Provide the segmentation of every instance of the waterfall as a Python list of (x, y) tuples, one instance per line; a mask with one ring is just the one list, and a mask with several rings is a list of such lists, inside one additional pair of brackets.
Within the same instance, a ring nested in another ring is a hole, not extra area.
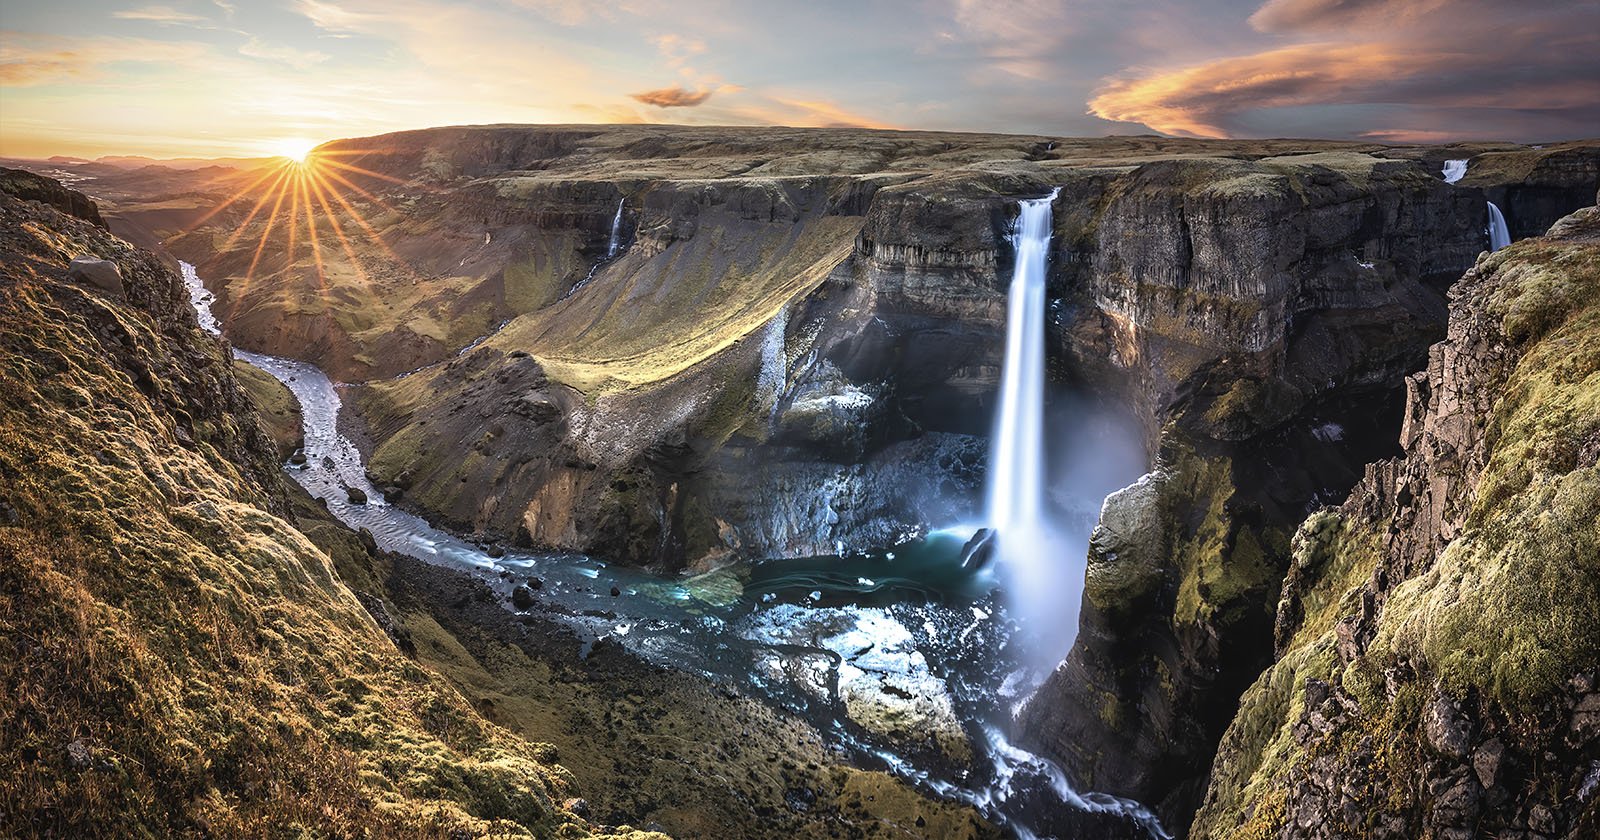
[(611, 227), (607, 253), (607, 259), (611, 259), (617, 254), (620, 244), (620, 232), (623, 214), (625, 199), (620, 199)]
[(599, 269), (615, 257), (621, 248), (620, 234), (625, 200), (623, 197), (619, 202), (611, 225), (606, 255), (591, 265), (584, 278), (574, 285), (561, 296), (563, 300), (570, 297), (588, 284), (595, 276)]
[(1491, 251), (1495, 251), (1508, 246), (1511, 242), (1508, 226), (1500, 209), (1492, 202), (1488, 202), (1489, 225), (1488, 229)]
[(1052, 226), (1052, 206), (1059, 189), (1047, 197), (1022, 201), (1014, 237), (1015, 260), (1007, 305), (1007, 334), (1000, 398), (987, 481), (987, 523), (994, 533), (995, 571), (1004, 577), (1012, 604), (1031, 626), (1042, 648), (1054, 648), (1075, 631), (1078, 593), (1074, 581), (1081, 585), (1081, 574), (1074, 576), (1056, 530), (1051, 527), (1045, 508), (1044, 386), (1045, 382), (1045, 287)]
[(1445, 162), (1442, 171), (1443, 180), (1447, 183), (1455, 184), (1465, 176), (1467, 170), (1468, 160), (1464, 159), (1452, 159)]
[(990, 525), (1001, 535), (1002, 556), (1013, 554), (1003, 548), (1008, 543), (1016, 543), (1015, 535), (1029, 531), (1039, 524), (1044, 489), (1043, 420), (1045, 290), (1049, 241), (1051, 237), (1053, 192), (1048, 198), (1023, 200), (1014, 237), (1015, 259), (1007, 306), (1007, 333), (999, 411), (995, 427), (993, 455), (988, 478), (988, 516)]

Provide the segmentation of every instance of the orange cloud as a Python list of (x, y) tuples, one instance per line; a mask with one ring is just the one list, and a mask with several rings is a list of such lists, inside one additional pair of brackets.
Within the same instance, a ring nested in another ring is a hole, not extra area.
[[(1183, 136), (1226, 137), (1251, 131), (1261, 113), (1277, 109), (1324, 106), (1364, 107), (1412, 125), (1391, 135), (1436, 139), (1491, 135), (1505, 125), (1543, 124), (1553, 136), (1571, 132), (1574, 125), (1600, 124), (1600, 16), (1595, 9), (1563, 8), (1546, 2), (1502, 9), (1478, 0), (1427, 0), (1419, 5), (1391, 0), (1270, 0), (1250, 19), (1263, 32), (1314, 32), (1323, 40), (1169, 69), (1147, 71), (1108, 81), (1088, 100), (1088, 113), (1109, 120), (1142, 124), (1161, 132)], [(1414, 5), (1433, 15), (1421, 16)]]
[(675, 86), (630, 94), (631, 99), (660, 108), (693, 107), (701, 105), (713, 95), (714, 90), (704, 89), (692, 91), (681, 86)]
[(7, 41), (0, 49), (0, 83), (13, 88), (92, 79), (101, 76), (105, 65), (120, 62), (162, 63), (175, 64), (200, 60), (209, 49), (201, 44), (121, 38), (102, 38), (69, 40), (56, 38), (29, 38), (18, 33), (5, 33)]
[(1222, 124), (1227, 118), (1248, 110), (1325, 103), (1332, 99), (1347, 99), (1352, 90), (1378, 79), (1409, 74), (1427, 61), (1424, 57), (1367, 45), (1345, 46), (1311, 45), (1281, 49), (1244, 57), (1224, 59), (1138, 78), (1117, 80), (1100, 89), (1088, 103), (1090, 113), (1107, 120), (1140, 123), (1158, 131), (1177, 135), (1216, 138), (1229, 136), (1229, 129)]

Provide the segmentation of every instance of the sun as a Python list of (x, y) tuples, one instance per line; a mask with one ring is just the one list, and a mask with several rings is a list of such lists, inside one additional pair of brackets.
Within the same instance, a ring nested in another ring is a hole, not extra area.
[(268, 148), (274, 155), (286, 158), (295, 163), (304, 163), (314, 148), (318, 145), (317, 141), (298, 137), (274, 140), (268, 144)]

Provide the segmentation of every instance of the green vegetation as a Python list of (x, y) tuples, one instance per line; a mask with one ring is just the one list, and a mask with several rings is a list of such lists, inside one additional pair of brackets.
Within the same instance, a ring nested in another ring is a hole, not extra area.
[(555, 379), (585, 392), (632, 387), (662, 381), (682, 372), (757, 332), (790, 302), (812, 290), (849, 254), (861, 224), (861, 217), (823, 216), (799, 221), (755, 224), (728, 217), (719, 226), (705, 225), (700, 234), (647, 257), (632, 253), (602, 270), (590, 286), (560, 303), (515, 321), (488, 342), (491, 347), (529, 350)]
[[(1287, 536), (1271, 528), (1262, 529), (1241, 521), (1229, 508), (1236, 490), (1232, 462), (1224, 457), (1202, 457), (1181, 443), (1172, 447), (1166, 489), (1167, 519), (1179, 529), (1174, 536), (1173, 564), (1179, 580), (1173, 619), (1180, 624), (1228, 625), (1236, 621), (1262, 602), (1261, 594), (1275, 585), (1281, 576), (1268, 557), (1287, 555)], [(1198, 516), (1198, 522), (1188, 522), (1192, 514)]]
[(1427, 573), (1399, 588), (1389, 602), (1397, 619), (1387, 622), (1373, 653), (1380, 655), (1421, 654), (1455, 696), (1478, 688), (1506, 707), (1524, 708), (1600, 656), (1600, 556), (1600, 468), (1593, 462), (1600, 449), (1600, 245), (1577, 248), (1566, 242), (1535, 240), (1498, 253), (1479, 270), (1495, 280), (1488, 288), (1486, 315), (1497, 321), (1520, 355), (1486, 424), (1490, 453), (1462, 532)]
[(234, 377), (249, 397), (264, 428), (273, 441), (280, 456), (286, 458), (303, 445), (303, 423), (298, 404), (293, 394), (280, 382), (269, 374), (243, 361), (235, 360), (232, 367)]

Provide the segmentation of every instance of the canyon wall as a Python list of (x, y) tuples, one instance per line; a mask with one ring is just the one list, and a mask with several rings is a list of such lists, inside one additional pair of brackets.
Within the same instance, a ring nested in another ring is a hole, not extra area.
[(1600, 769), (1600, 694), (1595, 683), (1600, 647), (1594, 616), (1600, 608), (1600, 388), (1595, 387), (1600, 364), (1600, 210), (1589, 208), (1559, 222), (1546, 238), (1529, 240), (1482, 258), (1452, 290), (1448, 336), (1430, 350), (1426, 369), (1408, 378), (1402, 457), (1377, 461), (1342, 505), (1315, 513), (1294, 534), (1291, 566), (1275, 613), (1276, 662), (1248, 689), (1219, 749), (1205, 799), (1192, 831), (1194, 837), (1593, 837)]
[[(1274, 607), (1295, 555), (1292, 534), (1307, 513), (1346, 496), (1368, 462), (1396, 454), (1407, 378), (1445, 331), (1444, 291), (1485, 249), (1486, 196), (1530, 196), (1507, 215), (1528, 225), (1594, 199), (1596, 148), (1498, 149), (1473, 157), (1462, 185), (1444, 185), (1424, 152), (1371, 145), (1115, 138), (1099, 141), (861, 132), (830, 141), (828, 133), (779, 130), (504, 128), (412, 132), (327, 146), (371, 197), (349, 197), (383, 245), (327, 243), (316, 266), (305, 243), (250, 279), (255, 241), (283, 244), (257, 220), (235, 239), (205, 228), (170, 243), (216, 285), (230, 330), (246, 346), (314, 360), (346, 379), (367, 379), (352, 399), (371, 435), (371, 470), (391, 498), (466, 532), (671, 569), (880, 544), (976, 513), (1001, 344), (1015, 200), (1061, 186), (1052, 251), (1050, 357), (1057, 383), (1118, 405), (1136, 419), (1154, 471), (1109, 501), (1093, 543), (1079, 644), (1021, 715), (1025, 742), (1062, 762), (1082, 785), (1149, 801), (1171, 825), (1184, 826), (1206, 791), (1212, 755), (1242, 693), (1273, 660)], [(623, 251), (608, 254), (616, 202), (623, 202)]]

